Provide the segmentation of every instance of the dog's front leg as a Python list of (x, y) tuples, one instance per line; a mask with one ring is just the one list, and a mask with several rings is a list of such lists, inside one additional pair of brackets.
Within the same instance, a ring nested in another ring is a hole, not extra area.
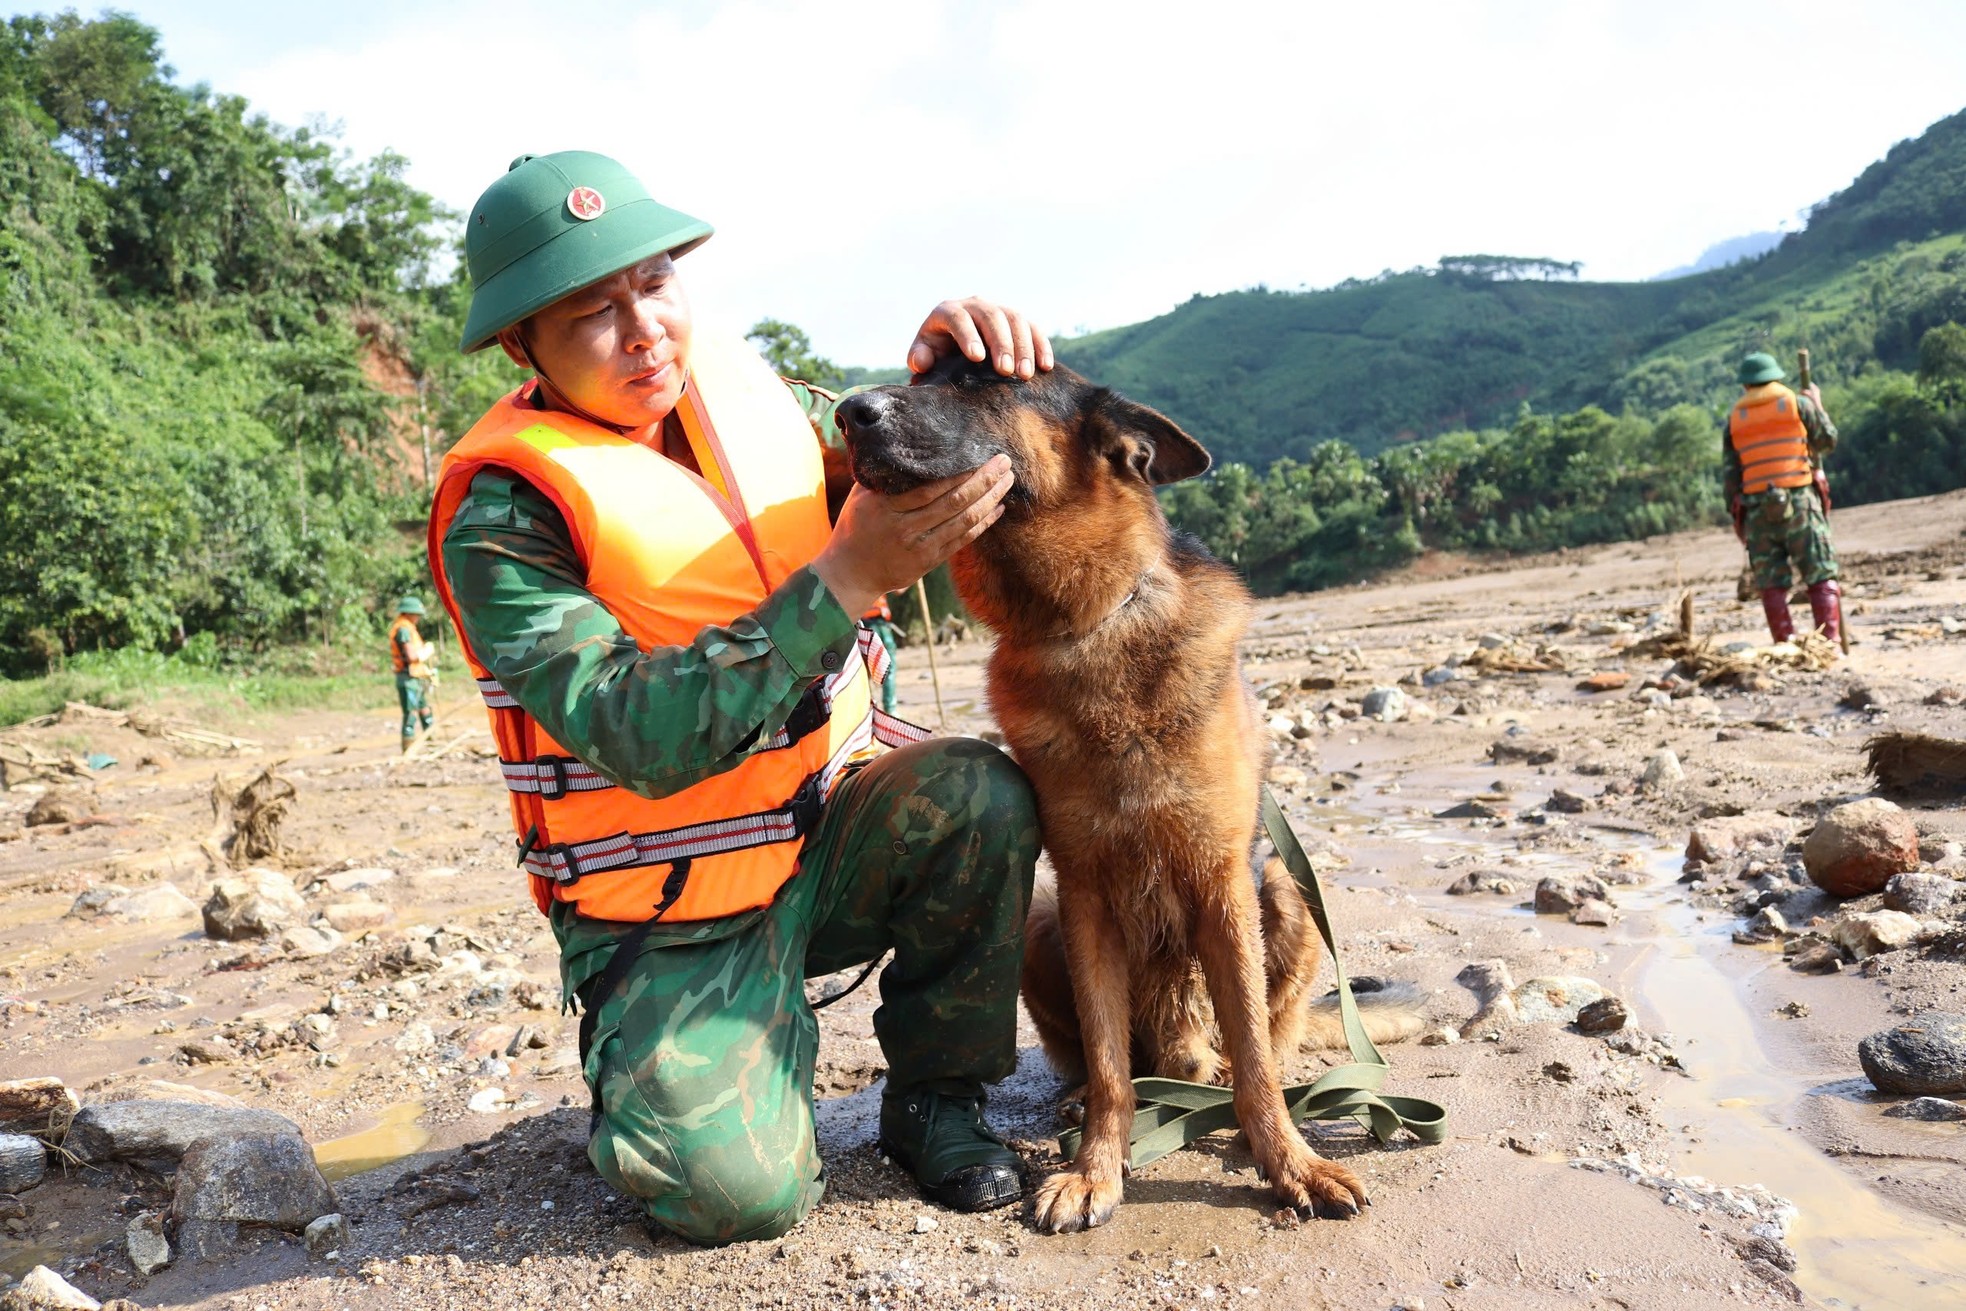
[(1271, 1046), (1258, 912), (1250, 881), (1240, 875), (1240, 860), (1231, 858), (1222, 870), (1198, 883), (1202, 891), (1195, 919), (1195, 944), (1233, 1071), (1235, 1110), (1259, 1167), (1264, 1171), (1275, 1194), (1291, 1207), (1329, 1218), (1350, 1217), (1368, 1200), (1360, 1182), (1346, 1166), (1320, 1158), (1305, 1141), (1287, 1114), (1276, 1056)]
[(1120, 1201), (1134, 1104), (1130, 1075), (1129, 979), (1124, 937), (1117, 918), (1095, 890), (1071, 886), (1078, 882), (1059, 870), (1061, 920), (1082, 1038), (1086, 1070), (1083, 1135), (1073, 1164), (1046, 1179), (1035, 1192), (1034, 1217), (1039, 1229), (1054, 1233), (1073, 1232), (1105, 1222)]

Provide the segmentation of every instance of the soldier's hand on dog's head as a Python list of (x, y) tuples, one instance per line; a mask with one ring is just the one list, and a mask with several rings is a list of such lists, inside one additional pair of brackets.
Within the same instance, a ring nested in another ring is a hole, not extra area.
[(924, 321), (908, 351), (907, 362), (911, 374), (927, 373), (944, 356), (957, 352), (978, 363), (988, 360), (1000, 374), (1027, 380), (1054, 367), (1055, 360), (1050, 343), (1042, 331), (1016, 311), (977, 296), (939, 303)]
[(982, 534), (1003, 514), (1003, 500), (1015, 482), (1009, 457), (999, 453), (981, 467), (889, 496), (856, 484), (848, 496), (829, 541), (812, 563), (812, 567), (849, 615), (863, 614), (879, 596), (906, 588)]

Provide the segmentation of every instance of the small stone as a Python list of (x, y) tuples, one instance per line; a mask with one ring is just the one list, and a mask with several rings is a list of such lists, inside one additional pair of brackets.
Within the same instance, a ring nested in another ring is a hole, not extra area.
[(387, 868), (360, 868), (333, 872), (316, 878), (312, 886), (338, 896), (363, 888), (375, 887), (393, 880), (396, 876), (395, 871)]
[(340, 1213), (331, 1213), (317, 1218), (308, 1224), (303, 1233), (304, 1242), (309, 1254), (317, 1258), (327, 1258), (349, 1244), (349, 1232), (346, 1220)]
[(1684, 781), (1684, 771), (1675, 753), (1668, 748), (1650, 758), (1641, 776), (1640, 783), (1644, 788), (1657, 789), (1668, 787)]
[(1868, 1036), (1859, 1043), (1858, 1054), (1866, 1076), (1882, 1091), (1906, 1094), (1946, 1096), (1966, 1093), (1966, 1016), (1926, 1010), (1894, 1028)]
[(1798, 950), (1790, 960), (1790, 968), (1798, 973), (1811, 974), (1830, 974), (1838, 972), (1842, 967), (1842, 955), (1838, 948), (1826, 942), (1814, 942)]
[(1804, 844), (1802, 855), (1808, 875), (1820, 888), (1836, 897), (1862, 896), (1881, 890), (1894, 874), (1915, 870), (1919, 864), (1917, 832), (1911, 818), (1893, 803), (1879, 798), (1868, 798), (1835, 808), (1819, 822)]
[(164, 1218), (160, 1213), (147, 1211), (133, 1217), (126, 1229), (126, 1250), (132, 1264), (141, 1275), (148, 1276), (169, 1265), (172, 1260), (172, 1251), (163, 1231)]
[(1515, 890), (1513, 883), (1489, 871), (1475, 870), (1463, 875), (1444, 890), (1447, 895), (1459, 896), (1481, 893), (1498, 893), (1504, 895), (1513, 895)]
[(265, 869), (249, 869), (239, 877), (217, 880), (203, 908), (205, 930), (208, 936), (225, 940), (272, 936), (289, 926), (305, 910), (305, 904), (291, 882), (278, 872)]
[(23, 819), (25, 828), (77, 822), (92, 813), (93, 805), (86, 791), (75, 789), (56, 789), (45, 793), (36, 800)]
[(1538, 881), (1534, 896), (1534, 909), (1539, 914), (1566, 914), (1590, 900), (1608, 901), (1610, 896), (1609, 887), (1595, 875), (1584, 874), (1575, 876), (1551, 876)]
[(8, 1311), (101, 1311), (101, 1303), (75, 1288), (54, 1271), (43, 1265), (36, 1265), (18, 1284), (0, 1297), (0, 1304)]
[(1615, 911), (1608, 902), (1595, 898), (1588, 898), (1570, 910), (1568, 917), (1572, 923), (1590, 926), (1610, 926), (1617, 918)]
[(88, 888), (78, 894), (63, 918), (93, 919), (107, 913), (110, 904), (130, 895), (131, 890), (119, 884), (105, 883)]
[(1490, 758), (1496, 764), (1519, 763), (1531, 765), (1541, 765), (1555, 763), (1560, 755), (1558, 748), (1546, 745), (1526, 736), (1498, 738), (1490, 747)]
[(136, 923), (163, 922), (196, 918), (201, 914), (199, 905), (173, 884), (163, 883), (131, 892), (111, 901), (104, 908), (105, 913)]
[(1577, 690), (1588, 693), (1599, 693), (1619, 690), (1627, 686), (1631, 680), (1631, 676), (1627, 671), (1597, 671), (1577, 683)]
[(1783, 940), (1791, 930), (1784, 916), (1771, 905), (1760, 908), (1748, 921), (1744, 929), (1735, 935), (1735, 941), (1745, 944), (1763, 943)]
[(1831, 925), (1826, 935), (1858, 960), (1910, 945), (1924, 930), (1918, 920), (1897, 911), (1881, 910), (1851, 915)]
[(210, 1259), (227, 1245), (227, 1228), (243, 1224), (264, 1226), (299, 1234), (316, 1218), (338, 1211), (333, 1192), (319, 1171), (312, 1150), (299, 1136), (288, 1134), (248, 1134), (234, 1138), (197, 1140), (186, 1150), (179, 1164), (171, 1210), (185, 1254), (200, 1260)]
[(436, 1041), (433, 1030), (427, 1022), (417, 1021), (408, 1024), (392, 1045), (394, 1050), (405, 1055), (417, 1055), (428, 1051), (435, 1047)]
[(342, 944), (343, 940), (340, 934), (331, 928), (318, 927), (310, 925), (295, 925), (280, 934), (280, 945), (289, 955), (301, 959), (313, 959), (330, 954)]
[(1842, 707), (1858, 711), (1865, 711), (1887, 707), (1890, 703), (1890, 697), (1872, 686), (1859, 682), (1854, 682), (1846, 688), (1839, 702)]
[(1518, 1015), (1523, 1022), (1569, 1024), (1577, 1019), (1583, 1007), (1602, 999), (1607, 995), (1601, 985), (1590, 979), (1572, 976), (1553, 976), (1532, 979), (1518, 986), (1511, 995)]
[(1294, 736), (1294, 731), (1298, 726), (1295, 720), (1286, 715), (1278, 714), (1270, 717), (1267, 722), (1268, 729), (1273, 736), (1284, 738), (1290, 738)]
[(387, 925), (393, 916), (390, 908), (382, 903), (364, 898), (330, 904), (322, 909), (321, 916), (333, 930), (345, 934), (357, 934)]
[(1405, 717), (1407, 713), (1407, 698), (1403, 692), (1393, 687), (1374, 687), (1362, 698), (1361, 707), (1363, 715), (1381, 722), (1394, 722)]
[(932, 1216), (925, 1213), (917, 1215), (913, 1227), (915, 1234), (925, 1234), (933, 1232), (939, 1227), (938, 1221)]
[(1548, 811), (1564, 814), (1574, 814), (1586, 812), (1592, 808), (1595, 802), (1590, 798), (1560, 788), (1553, 791), (1545, 806)]
[(1884, 1113), (1887, 1117), (1928, 1122), (1949, 1122), (1966, 1121), (1966, 1104), (1926, 1095), (1889, 1108)]
[(1883, 904), (1888, 909), (1912, 915), (1930, 915), (1948, 907), (1960, 897), (1961, 885), (1953, 880), (1942, 875), (1912, 872), (1894, 874), (1883, 888)]
[(1268, 772), (1268, 782), (1274, 786), (1289, 788), (1302, 788), (1308, 784), (1309, 777), (1305, 770), (1289, 765), (1275, 765)]
[(507, 1054), (518, 1033), (518, 1027), (510, 1024), (494, 1024), (478, 1031), (467, 1042), (464, 1051), (465, 1058), (470, 1061), (476, 1061), (492, 1055)]
[(1588, 1034), (1601, 1034), (1615, 1032), (1625, 1027), (1629, 1019), (1626, 1007), (1618, 997), (1607, 995), (1582, 1007), (1578, 1012), (1574, 1025), (1580, 1032)]
[(1460, 1034), (1455, 1028), (1443, 1026), (1422, 1034), (1419, 1040), (1421, 1046), (1441, 1046), (1454, 1044), (1460, 1042)]
[(512, 1103), (502, 1088), (490, 1087), (474, 1093), (467, 1103), (467, 1110), (479, 1114), (496, 1114), (509, 1109)]
[(224, 1037), (215, 1035), (209, 1038), (193, 1040), (179, 1045), (177, 1052), (188, 1064), (223, 1064), (237, 1060), (240, 1052)]
[(1508, 819), (1508, 812), (1486, 802), (1474, 798), (1435, 813), (1435, 817), (1445, 819), (1504, 820)]
[(46, 1148), (40, 1139), (28, 1135), (14, 1134), (0, 1134), (0, 1194), (16, 1194), (34, 1187), (42, 1182), (46, 1174)]
[(1694, 825), (1689, 835), (1685, 855), (1687, 865), (1712, 863), (1761, 849), (1785, 847), (1794, 831), (1794, 822), (1782, 815), (1761, 811), (1704, 820)]

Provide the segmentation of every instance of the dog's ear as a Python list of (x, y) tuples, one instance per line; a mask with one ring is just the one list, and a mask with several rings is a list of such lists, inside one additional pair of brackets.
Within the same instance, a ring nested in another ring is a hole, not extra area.
[(1211, 456), (1197, 441), (1161, 413), (1107, 391), (1098, 400), (1093, 427), (1097, 446), (1122, 469), (1152, 486), (1170, 484), (1203, 474), (1211, 465)]

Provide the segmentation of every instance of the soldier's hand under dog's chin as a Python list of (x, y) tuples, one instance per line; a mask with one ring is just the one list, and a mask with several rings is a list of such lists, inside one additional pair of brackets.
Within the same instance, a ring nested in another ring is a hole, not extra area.
[(906, 360), (911, 374), (924, 374), (934, 367), (938, 360), (956, 351), (979, 364), (987, 359), (1000, 374), (1027, 380), (1054, 367), (1053, 349), (1044, 333), (1018, 312), (978, 296), (939, 303), (925, 319), (909, 349)]
[(848, 496), (827, 544), (813, 560), (813, 568), (842, 607), (853, 617), (866, 612), (881, 595), (906, 588), (981, 535), (1003, 514), (1005, 498), (1015, 481), (1008, 455), (998, 454), (979, 468), (889, 496), (856, 484)]

